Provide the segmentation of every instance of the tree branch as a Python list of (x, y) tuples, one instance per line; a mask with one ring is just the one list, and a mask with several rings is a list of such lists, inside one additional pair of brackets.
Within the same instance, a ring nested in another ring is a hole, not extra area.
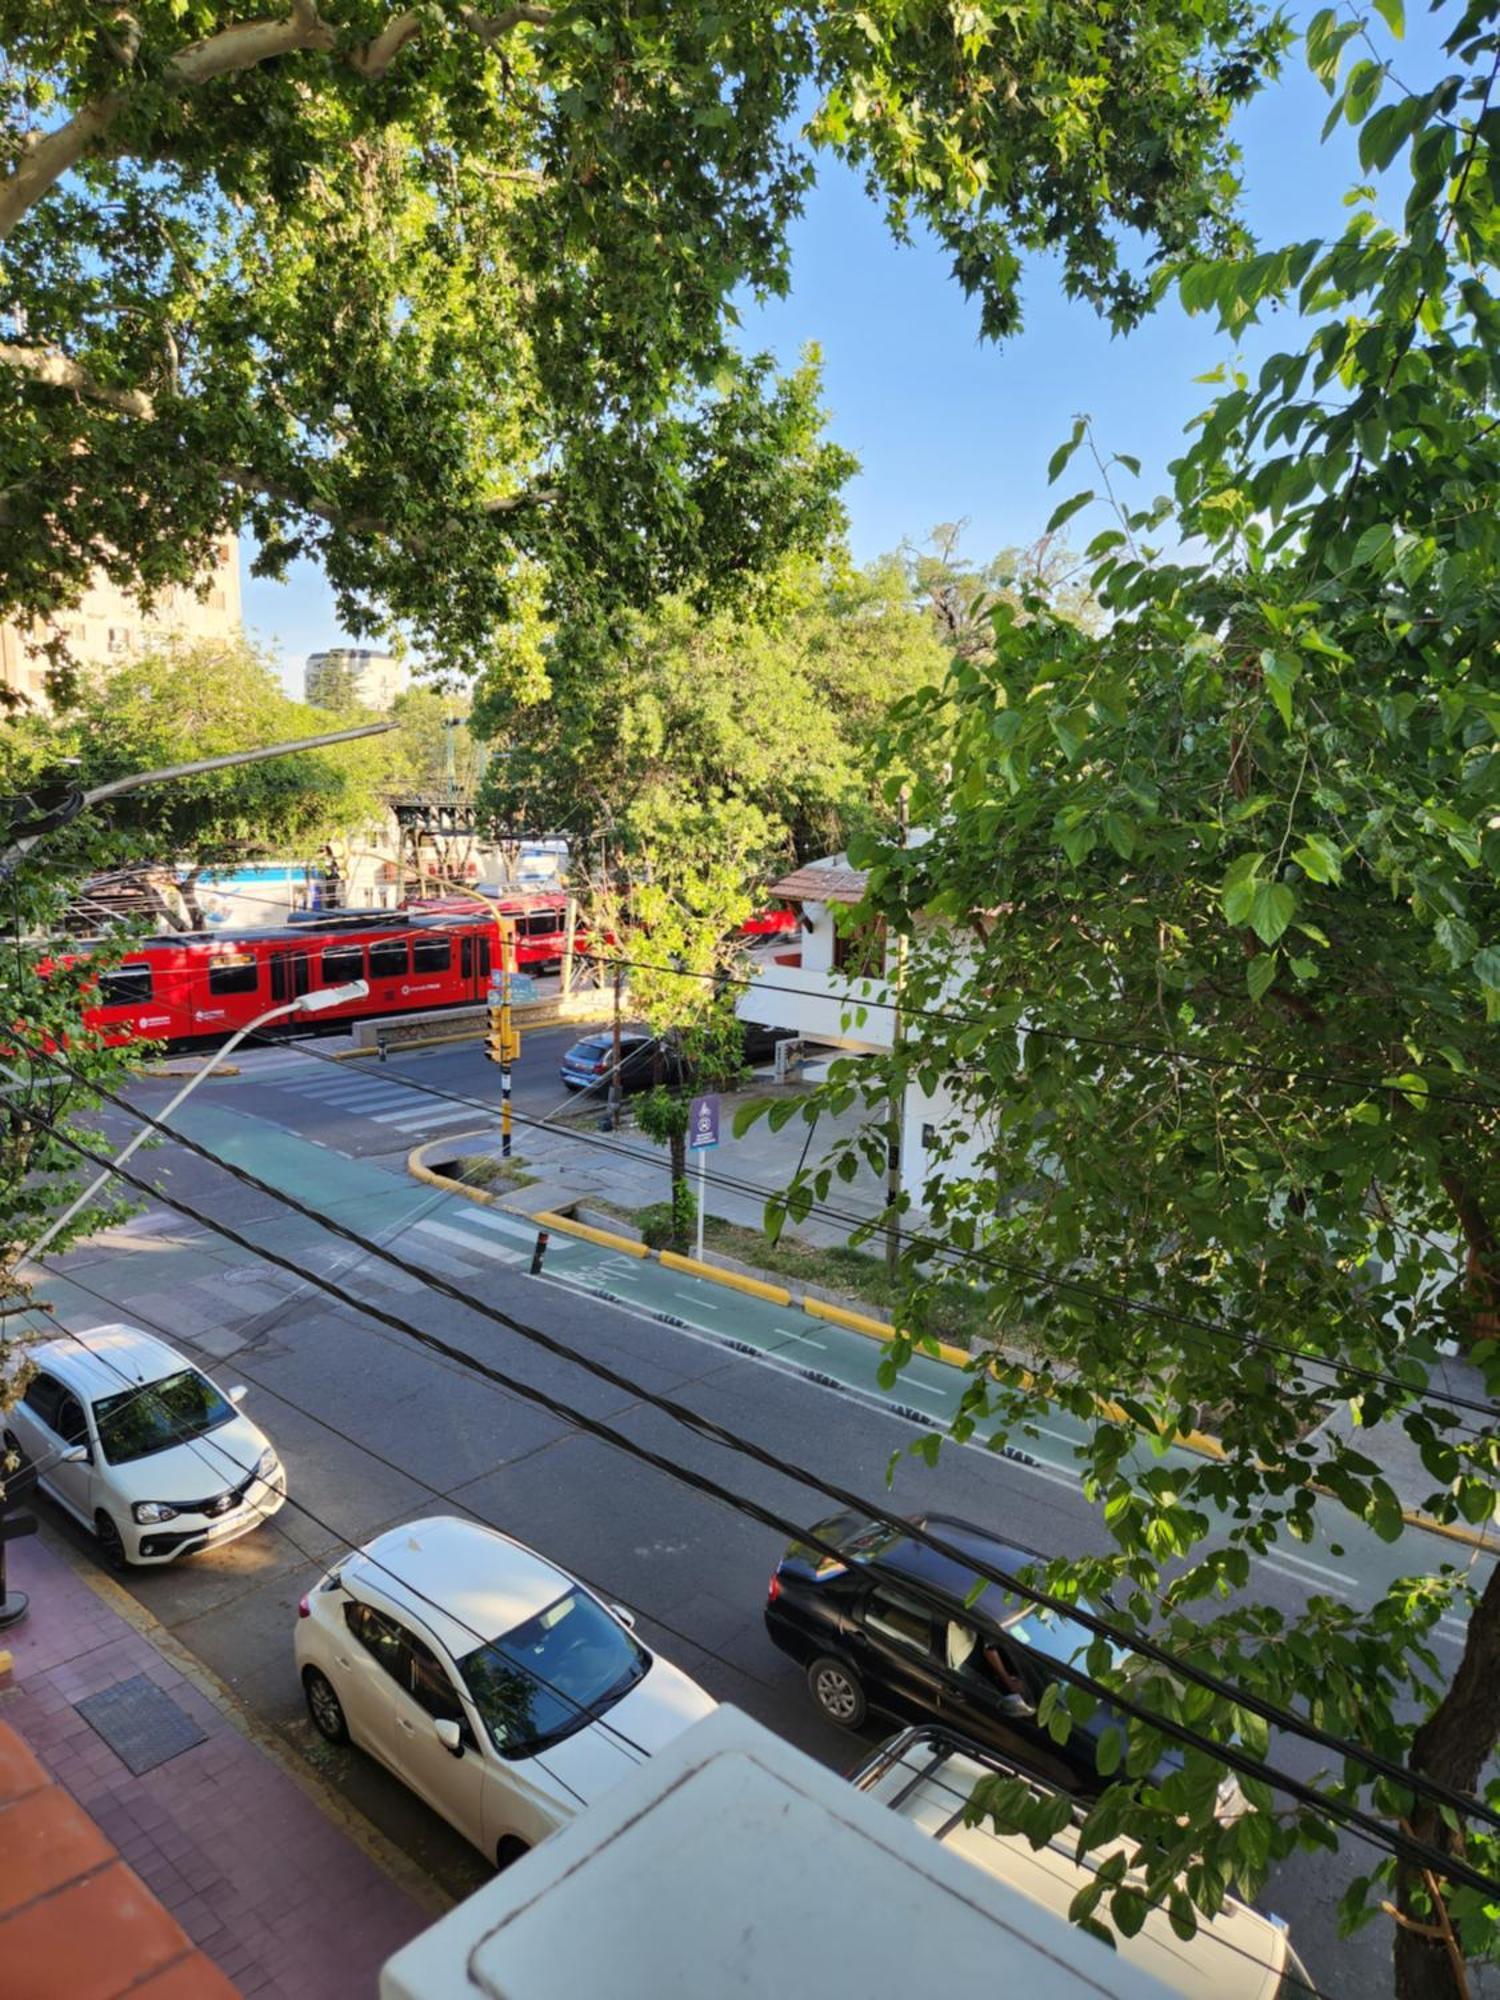
[(150, 421), (155, 415), (155, 400), (144, 390), (115, 388), (100, 381), (79, 364), (54, 349), (24, 347), (0, 342), (0, 365), (8, 366), (44, 385), (69, 390), (88, 401), (95, 402), (142, 421)]
[[(321, 18), (315, 0), (291, 0), (286, 16), (237, 23), (178, 51), (163, 65), (166, 83), (190, 89), (285, 54), (310, 51), (338, 55), (338, 31)], [(16, 166), (0, 184), (0, 241), (109, 131), (127, 100), (123, 92), (114, 90), (90, 101), (59, 127), (28, 142)], [(414, 9), (400, 12), (371, 40), (346, 52), (342, 59), (367, 80), (378, 81), (405, 47), (421, 33), (422, 19)], [(521, 25), (546, 26), (554, 19), (551, 7), (518, 4), (490, 17), (471, 7), (461, 14), (462, 23), (488, 48)], [(114, 51), (122, 62), (135, 51), (127, 42)]]

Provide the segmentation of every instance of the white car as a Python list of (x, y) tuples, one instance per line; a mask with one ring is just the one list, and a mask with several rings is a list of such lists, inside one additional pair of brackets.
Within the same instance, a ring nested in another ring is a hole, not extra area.
[(718, 1704), (693, 1681), (639, 1643), (630, 1612), (604, 1602), (571, 1576), (499, 1531), (456, 1517), (433, 1517), (387, 1531), (340, 1563), (299, 1605), (295, 1655), (313, 1724), (332, 1744), (351, 1740), (375, 1756), (499, 1868), (509, 1865)]
[(286, 1501), (285, 1472), (267, 1437), (237, 1407), (246, 1389), (222, 1390), (168, 1343), (130, 1326), (113, 1325), (39, 1345), (28, 1352), (35, 1369), (20, 1400), (3, 1417), (5, 1447), (23, 1462), (8, 1478), (13, 1493), (34, 1473), (36, 1484), (92, 1532), (112, 1566), (166, 1564), (185, 1554), (235, 1540), (275, 1514)]

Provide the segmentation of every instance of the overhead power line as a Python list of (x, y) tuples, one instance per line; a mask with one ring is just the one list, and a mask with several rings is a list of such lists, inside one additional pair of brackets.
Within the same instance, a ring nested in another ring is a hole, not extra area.
[[(1052, 1041), (1109, 1049), (1165, 1062), (1183, 1062), (1210, 1069), (1275, 1076), (1301, 1084), (1324, 1084), (1341, 1089), (1423, 1096), (1434, 1102), (1452, 1103), (1472, 1108), (1500, 1108), (1500, 1095), (1450, 1091), (1435, 1087), (1419, 1077), (1397, 1078), (1230, 1056), (1168, 1044), (1156, 1044), (1080, 1031), (1034, 1025), (1026, 1019), (998, 1022), (994, 1015), (953, 1009), (913, 1007), (895, 997), (849, 994), (810, 995), (806, 988), (726, 971), (699, 971), (613, 953), (584, 944), (576, 955), (600, 966), (615, 966), (764, 992), (784, 993), (805, 1003), (811, 998), (826, 998), (831, 1004), (894, 1014), (898, 1009), (905, 1019), (931, 1020)], [(1025, 994), (1015, 996), (1025, 1005)]]
[[(439, 1603), (404, 1576), (368, 1553), (353, 1537), (347, 1535), (318, 1515), (304, 1502), (296, 1498), (288, 1488), (285, 1498), (287, 1505), (294, 1508), (325, 1533), (355, 1552), (376, 1571), (393, 1579), (407, 1592), (457, 1626), (482, 1645), (491, 1643), (449, 1607)], [(270, 1391), (275, 1399), (404, 1477), (412, 1480), (436, 1500), (450, 1502), (452, 1494), (415, 1477), (410, 1471), (330, 1423), (325, 1415), (307, 1408), (278, 1388)], [(652, 1753), (596, 1709), (556, 1686), (531, 1666), (517, 1660), (517, 1665), (522, 1673), (573, 1711), (600, 1727), (646, 1761)], [(1233, 1953), (1236, 1957), (1269, 1973), (1281, 1972), (1283, 1985), (1308, 1994), (1312, 2000), (1332, 2000), (1312, 1982), (1260, 1958), (1215, 1930), (1201, 1927), (1199, 1936)], [(649, 1615), (653, 1623), (736, 1671), (743, 1671), (736, 1662), (729, 1661), (719, 1652), (675, 1628), (654, 1613)], [(58, 1329), (60, 1334), (85, 1348), (108, 1365), (124, 1380), (130, 1379), (97, 1350), (89, 1347), (87, 1333), (81, 1335), (66, 1328), (52, 1308), (40, 1308)], [(178, 1337), (132, 1305), (131, 1310), (150, 1329), (169, 1342)], [(604, 1588), (569, 1570), (565, 1574), (581, 1582), (603, 1601), (608, 1595)], [(314, 1568), (323, 1569), (324, 1563), (289, 1537), (302, 1557)], [(188, 1440), (195, 1447), (200, 1442), (209, 1444), (227, 1458), (228, 1454), (208, 1435), (201, 1440)], [(143, 1395), (152, 1393), (152, 1385), (143, 1385), (136, 1393)], [(1022, 1758), (1017, 1757), (1018, 1767), (1029, 1770)], [(103, 1297), (90, 1287), (83, 1286), (96, 1297)], [(1038, 1782), (1046, 1783), (1037, 1773)], [(940, 1782), (940, 1789), (950, 1790)]]
[[(869, 1518), (892, 1528), (1025, 1601), (1069, 1619), (1276, 1726), (1366, 1766), (1373, 1773), (1409, 1791), (1500, 1827), (1500, 1815), (1478, 1799), (1322, 1729), (1302, 1716), (1205, 1670), (1075, 1602), (1057, 1598), (799, 1465), (794, 1464), (526, 1323), (367, 1239), (255, 1176), (188, 1141), (181, 1142), (232, 1176), (334, 1235), (364, 1246), (370, 1254), (534, 1345), (652, 1406), (696, 1434)], [(457, 1346), (347, 1292), (198, 1209), (125, 1169), (120, 1177), (150, 1196), (259, 1258), (292, 1272), (360, 1313), (369, 1315), (641, 1459), (734, 1506), (737, 1496), (529, 1384), (522, 1383)], [(1215, 1756), (1243, 1774), (1266, 1777), (1313, 1807), (1381, 1840), (1388, 1832), (1377, 1818), (1268, 1767), (1232, 1746), (1219, 1745), (1068, 1668), (1067, 1677), (1153, 1728)], [(743, 1510), (841, 1561), (841, 1552), (747, 1498)], [(55, 1138), (81, 1156), (105, 1165), (108, 1158), (49, 1123)], [(1448, 1858), (1430, 1847), (1419, 1864), (1459, 1878)], [(1491, 1883), (1483, 1891), (1500, 1897), (1500, 1883)]]
[[(1278, 1356), (1304, 1368), (1324, 1369), (1339, 1377), (1470, 1412), (1489, 1420), (1500, 1420), (1500, 1407), (1451, 1391), (1427, 1389), (1418, 1392), (1396, 1375), (1329, 1356), (1309, 1353), (1250, 1330), (1179, 1312), (1081, 1278), (1059, 1276), (1044, 1269), (982, 1248), (959, 1252), (939, 1238), (907, 1229), (902, 1235), (909, 1247), (960, 1268), (975, 1263), (1035, 1282), (1047, 1289), (1079, 1296), (1189, 1331), (1195, 1335)], [(595, 1133), (558, 1125), (512, 1108), (512, 1120), (521, 1127), (546, 1132), (624, 1160), (656, 1164), (656, 1156)], [(391, 1084), (493, 1116), (497, 1108), (493, 1103), (397, 1072), (384, 1078)], [(708, 1168), (702, 1176), (712, 1186), (763, 1202), (785, 1192)], [(859, 1216), (815, 1199), (809, 1202), (807, 1213), (856, 1230), (874, 1227), (879, 1217)], [(306, 1042), (299, 1043), (299, 1054), (343, 1069), (341, 1059)], [(100, 1092), (135, 1117), (151, 1122), (150, 1117), (116, 1094)], [(278, 1047), (279, 1039), (265, 1033), (253, 1038)], [(157, 1127), (177, 1138), (172, 1128)]]

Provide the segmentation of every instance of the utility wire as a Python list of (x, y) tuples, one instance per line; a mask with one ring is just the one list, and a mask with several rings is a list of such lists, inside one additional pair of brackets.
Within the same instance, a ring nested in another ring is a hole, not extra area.
[[(447, 1606), (432, 1598), (403, 1574), (368, 1553), (358, 1542), (315, 1513), (307, 1504), (286, 1491), (284, 1499), (339, 1545), (346, 1548), (469, 1635), (481, 1648), (496, 1644), (505, 1634), (485, 1636)], [(609, 1722), (600, 1711), (556, 1686), (533, 1668), (506, 1653), (505, 1661), (573, 1712), (600, 1726), (646, 1761), (651, 1754), (644, 1746)], [(41, 1308), (65, 1338), (77, 1344), (137, 1393), (130, 1400), (154, 1394), (155, 1384), (137, 1384), (111, 1358), (88, 1344), (88, 1336), (68, 1329), (50, 1308)], [(221, 1476), (198, 1447), (207, 1444), (235, 1473), (242, 1476), (249, 1470), (210, 1435), (206, 1433), (183, 1440), (216, 1478)], [(305, 1560), (322, 1570), (326, 1566), (309, 1551), (294, 1543)]]
[(1418, 1078), (1402, 1081), (1345, 1071), (1305, 1068), (1299, 1065), (1217, 1055), (1170, 1044), (1155, 1044), (1070, 1030), (1034, 1026), (1023, 1017), (1013, 1022), (997, 1021), (994, 1015), (943, 1008), (917, 1008), (891, 998), (861, 997), (853, 993), (810, 996), (806, 988), (726, 971), (701, 971), (613, 954), (584, 945), (576, 953), (600, 966), (616, 966), (758, 991), (787, 994), (802, 1001), (819, 996), (851, 1008), (902, 1014), (905, 1019), (933, 1020), (960, 1026), (982, 1026), (995, 1032), (1108, 1049), (1169, 1062), (1186, 1062), (1213, 1069), (1277, 1076), (1290, 1080), (1372, 1092), (1379, 1091), (1426, 1096), (1430, 1101), (1453, 1103), (1472, 1108), (1500, 1108), (1500, 1096), (1440, 1090)]
[[(727, 1430), (695, 1410), (655, 1391), (378, 1245), (191, 1141), (181, 1141), (227, 1173), (330, 1232), (367, 1248), (370, 1254), (535, 1345), (659, 1410), (678, 1424), (909, 1538), (1024, 1601), (1064, 1617), (1265, 1720), (1345, 1758), (1353, 1758), (1398, 1787), (1500, 1827), (1500, 1815), (1475, 1797), (1334, 1735), (1273, 1701), (1233, 1685), (1077, 1603), (1057, 1598), (854, 1493)], [(841, 1551), (756, 1503), (694, 1473), (542, 1391), (503, 1373), (480, 1358), (310, 1273), (307, 1280), (319, 1289), (558, 1415), (660, 1470), (839, 1560)], [(1243, 1774), (1267, 1778), (1316, 1810), (1323, 1810), (1395, 1851), (1379, 1819), (1259, 1762), (1232, 1746), (1220, 1745), (1067, 1667), (1063, 1676), (1155, 1729), (1218, 1758)], [(120, 1178), (257, 1257), (296, 1273), (295, 1263), (121, 1167)], [(1426, 1844), (1403, 1834), (1400, 1841), (1423, 1851), (1419, 1864), (1500, 1898), (1500, 1882), (1490, 1882)], [(108, 1158), (53, 1127), (62, 1144), (101, 1165), (112, 1165)]]
[[(276, 1402), (304, 1417), (322, 1430), (420, 1488), (434, 1500), (467, 1508), (454, 1490), (437, 1487), (362, 1439), (333, 1422), (325, 1411), (313, 1409), (288, 1394), (284, 1386), (267, 1382), (255, 1375), (244, 1359), (249, 1340), (239, 1349), (215, 1362), (220, 1371), (242, 1374)], [(654, 1612), (646, 1614), (655, 1626), (736, 1673), (745, 1674), (745, 1668), (699, 1638), (672, 1624), (668, 1618)], [(169, 1343), (195, 1344), (190, 1335), (173, 1330), (143, 1311), (133, 1299), (128, 1307), (133, 1321)], [(115, 1312), (120, 1310), (119, 1303), (71, 1272), (67, 1284)], [(373, 1335), (405, 1355), (411, 1351), (408, 1339), (395, 1337), (383, 1328), (374, 1328)], [(570, 1567), (569, 1572), (606, 1602), (612, 1589)], [(70, 1339), (78, 1339), (50, 1306), (38, 1305), (29, 1309), (45, 1316)], [(61, 1460), (66, 1446), (42, 1461), (28, 1460), (28, 1469), (37, 1474)], [(447, 1362), (444, 1366), (462, 1379), (471, 1371)], [(312, 1565), (323, 1567), (320, 1559), (300, 1550)], [(85, 1340), (99, 1328), (87, 1328), (81, 1337)], [(1039, 1552), (1028, 1549), (1024, 1552), (1046, 1560)], [(155, 1385), (142, 1385), (142, 1394)]]
[[(1184, 1314), (1080, 1278), (1060, 1277), (1040, 1267), (1004, 1257), (990, 1250), (957, 1251), (940, 1239), (908, 1230), (902, 1234), (909, 1247), (960, 1268), (972, 1262), (1036, 1282), (1049, 1290), (1071, 1294), (1254, 1351), (1277, 1355), (1303, 1368), (1321, 1368), (1339, 1376), (1469, 1412), (1490, 1420), (1500, 1420), (1500, 1407), (1450, 1391), (1414, 1390), (1411, 1384), (1390, 1373), (1327, 1356), (1306, 1353), (1281, 1341), (1205, 1318)], [(539, 1120), (513, 1108), (512, 1119), (519, 1126), (560, 1136), (628, 1161), (657, 1165), (656, 1156), (598, 1134), (553, 1124), (551, 1113)], [(493, 1116), (497, 1105), (396, 1071), (383, 1081)], [(766, 1201), (782, 1192), (710, 1169), (702, 1177), (723, 1191)], [(855, 1230), (875, 1227), (879, 1217), (859, 1216), (812, 1199), (806, 1212)], [(339, 1056), (299, 1043), (298, 1054), (343, 1069)], [(154, 1122), (120, 1096), (111, 1100), (134, 1116)], [(264, 1031), (249, 1039), (278, 1047), (281, 1041)], [(159, 1130), (176, 1135), (172, 1127), (158, 1126)]]

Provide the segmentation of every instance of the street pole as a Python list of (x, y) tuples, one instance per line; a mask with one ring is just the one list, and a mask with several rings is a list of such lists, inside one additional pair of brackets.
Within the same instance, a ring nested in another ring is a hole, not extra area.
[[(363, 979), (343, 985), (314, 991), (273, 1007), (230, 1035), (200, 1071), (194, 1073), (158, 1115), (158, 1122), (164, 1124), (189, 1095), (231, 1055), (246, 1038), (274, 1020), (295, 1014), (319, 1012), (366, 996), (370, 988)], [(57, 1236), (91, 1201), (152, 1134), (153, 1128), (144, 1124), (112, 1162), (57, 1216), (23, 1254), (17, 1264), (37, 1259)]]
[(610, 1092), (610, 1130), (618, 1130), (621, 1115), (622, 1095), (620, 1074), (621, 1054), (621, 1009), (623, 966), (617, 961), (614, 967), (613, 988), (612, 1054)]
[[(904, 1083), (899, 1097), (893, 1096), (887, 1123), (886, 1228), (885, 1260), (887, 1273), (893, 1277), (898, 1273), (901, 1253), (899, 1203), (902, 1189), (901, 1158), (905, 1104)], [(903, 1035), (902, 999), (907, 961), (908, 941), (906, 932), (898, 934), (893, 989), (892, 1040), (892, 1072), (899, 1072)], [(909, 828), (909, 796), (907, 788), (902, 786), (899, 803), (899, 844), (904, 849), (907, 843)]]
[(500, 920), (501, 984), (501, 1111), (502, 1158), (509, 1159), (512, 1153), (512, 1063), (519, 1049), (519, 1040), (514, 1031), (511, 1000), (511, 982), (515, 944), (515, 919), (505, 918)]
[(571, 995), (574, 973), (577, 917), (577, 898), (569, 894), (566, 900), (564, 942), (561, 972), (561, 997), (566, 998)]
[(702, 1146), (699, 1150), (699, 1178), (696, 1226), (696, 1260), (702, 1262), (704, 1253), (705, 1206), (706, 1198), (706, 1165), (708, 1148)]

